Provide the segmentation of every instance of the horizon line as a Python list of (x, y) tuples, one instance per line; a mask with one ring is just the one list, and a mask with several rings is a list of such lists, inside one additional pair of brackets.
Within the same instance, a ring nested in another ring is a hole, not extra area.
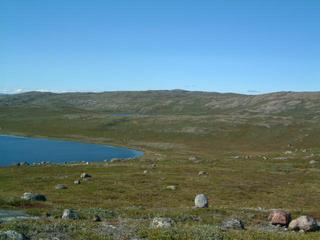
[(16, 95), (30, 93), (51, 93), (56, 94), (77, 93), (103, 93), (124, 92), (155, 92), (168, 91), (175, 92), (173, 91), (180, 92), (191, 92), (206, 93), (227, 94), (249, 95), (248, 96), (262, 95), (280, 93), (320, 93), (320, 90), (312, 91), (301, 91), (283, 90), (277, 91), (263, 92), (253, 90), (249, 90), (245, 93), (241, 92), (218, 91), (198, 90), (176, 89), (149, 89), (147, 90), (112, 90), (108, 91), (104, 90), (103, 91), (85, 90), (68, 90), (64, 91), (48, 90), (32, 90), (10, 91), (0, 91), (1, 96), (2, 95)]

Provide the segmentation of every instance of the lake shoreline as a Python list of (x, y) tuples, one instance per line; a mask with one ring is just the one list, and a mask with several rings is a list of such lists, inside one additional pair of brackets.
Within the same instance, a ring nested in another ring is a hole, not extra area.
[(84, 141), (76, 141), (67, 139), (33, 136), (32, 137), (24, 135), (1, 133), (0, 138), (2, 142), (2, 151), (3, 155), (1, 161), (1, 167), (7, 167), (15, 165), (31, 165), (64, 164), (82, 164), (110, 162), (115, 159), (123, 160), (130, 159), (136, 159), (143, 156), (145, 152), (125, 147), (99, 143), (95, 143)]

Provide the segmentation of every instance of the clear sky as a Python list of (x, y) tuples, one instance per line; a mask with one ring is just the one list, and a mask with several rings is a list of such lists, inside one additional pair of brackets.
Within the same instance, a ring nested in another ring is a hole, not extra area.
[(181, 89), (211, 91), (248, 93), (280, 91), (320, 91), (320, 0), (314, 0), (85, 0), (0, 0), (0, 92), (15, 92), (31, 90), (68, 91), (104, 91), (127, 90), (168, 89)]

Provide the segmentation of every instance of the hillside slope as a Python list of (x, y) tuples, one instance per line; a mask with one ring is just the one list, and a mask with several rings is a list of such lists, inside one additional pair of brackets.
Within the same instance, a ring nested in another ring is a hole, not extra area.
[(178, 90), (172, 91), (156, 91), (134, 92), (114, 92), (92, 93), (63, 93), (59, 94), (53, 93), (31, 92), (14, 95), (6, 95), (0, 97), (0, 107), (8, 106), (13, 107), (19, 107), (23, 106), (30, 107), (43, 107), (55, 109), (64, 107), (73, 108), (84, 110), (108, 112), (151, 114), (186, 114), (197, 115), (215, 113), (239, 113), (262, 114), (273, 114), (312, 115), (320, 113), (320, 92), (307, 93), (283, 92), (259, 95), (247, 95), (233, 94), (229, 93), (225, 94), (204, 92), (193, 92)]

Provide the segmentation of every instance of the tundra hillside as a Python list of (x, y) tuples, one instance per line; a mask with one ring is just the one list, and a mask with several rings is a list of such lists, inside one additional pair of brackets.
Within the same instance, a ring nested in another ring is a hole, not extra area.
[[(15, 221), (0, 224), (1, 229), (19, 231), (31, 239), (50, 239), (54, 237), (61, 239), (273, 239), (320, 239), (320, 232), (299, 233), (270, 225), (267, 217), (272, 209), (282, 209), (290, 212), (293, 218), (306, 214), (320, 220), (320, 211), (317, 203), (320, 198), (320, 144), (320, 93), (296, 93), (286, 92), (258, 95), (226, 94), (176, 90), (170, 91), (79, 93), (64, 93), (60, 94), (33, 92), (14, 95), (0, 95), (0, 133), (75, 140), (124, 146), (144, 151), (145, 155), (140, 159), (105, 163), (68, 165), (16, 166), (0, 169), (0, 208), (23, 210), (31, 215), (44, 216), (36, 220)], [(229, 219), (241, 219), (246, 230), (232, 230), (222, 231), (219, 226)], [(34, 192), (44, 194), (48, 199), (44, 202), (30, 202), (19, 199), (24, 192)], [(153, 217), (166, 217), (173, 221), (170, 228), (150, 228)], [(209, 208), (194, 209), (194, 197), (201, 192), (209, 199)], [(80, 219), (72, 221), (61, 220), (62, 211), (70, 207), (79, 213)], [(84, 171), (93, 177), (79, 185), (73, 183)], [(54, 188), (58, 184), (66, 184), (68, 188), (60, 191)], [(103, 222), (93, 222), (92, 218), (98, 214)]]

